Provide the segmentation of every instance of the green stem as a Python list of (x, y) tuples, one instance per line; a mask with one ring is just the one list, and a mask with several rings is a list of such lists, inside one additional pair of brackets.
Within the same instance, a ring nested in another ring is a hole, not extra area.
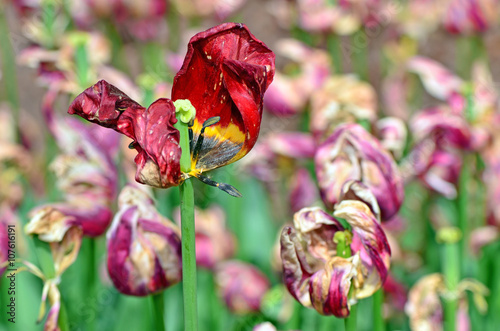
[(164, 331), (166, 328), (165, 329), (164, 311), (164, 293), (162, 290), (162, 292), (152, 295), (151, 298), (153, 305), (154, 314), (155, 330), (160, 331)]
[(58, 320), (58, 324), (60, 329), (60, 331), (68, 331), (70, 330), (69, 325), (69, 321), (66, 307), (62, 298), (62, 295), (61, 297), (60, 308)]
[(336, 35), (337, 34), (330, 33), (327, 37), (327, 47), (332, 58), (336, 74), (342, 74), (343, 72), (342, 54), (341, 49), (341, 43), (340, 36)]
[[(94, 304), (97, 302), (97, 282), (96, 278), (97, 274), (96, 263), (96, 239), (90, 237), (89, 242), (90, 242), (89, 246), (90, 248), (88, 256), (89, 272), (88, 278), (89, 286), (90, 298), (92, 298), (91, 303), (92, 307), (91, 308), (97, 315), (98, 311)], [(88, 327), (90, 331), (96, 330), (96, 324), (97, 316), (92, 319), (89, 323)]]
[(460, 254), (459, 241), (461, 237), (461, 231), (457, 228), (450, 227), (441, 229), (437, 234), (439, 242), (444, 243), (442, 260), (443, 272), (447, 289), (447, 294), (444, 298), (444, 331), (455, 331), (456, 327), (456, 314), (458, 306), (458, 301), (456, 296), (456, 292), (460, 277)]
[(195, 242), (194, 202), (194, 192), (191, 180), (187, 180), (180, 185), (181, 209), (182, 252), (183, 274), (184, 312), (185, 330), (189, 331), (193, 331), (197, 330), (197, 309), (196, 286), (196, 265)]
[[(183, 290), (185, 331), (193, 331), (197, 330), (197, 307), (196, 284), (196, 265), (195, 242), (194, 200), (194, 194), (193, 185), (190, 179), (186, 179), (180, 186), (181, 222), (182, 240)], [(188, 125), (183, 123), (179, 118), (175, 126), (180, 131), (180, 144), (182, 151), (180, 163), (181, 171), (187, 174), (190, 170), (190, 152), (189, 142)]]
[(368, 81), (368, 38), (363, 28), (351, 35), (351, 40), (353, 52), (353, 62), (352, 71), (358, 75), (361, 80)]
[(374, 322), (374, 326), (373, 330), (376, 331), (381, 331), (386, 329), (385, 326), (385, 322), (383, 316), (383, 308), (384, 294), (383, 289), (379, 289), (373, 296), (373, 308)]
[(15, 119), (15, 124), (19, 123), (19, 100), (17, 87), (18, 85), (16, 71), (16, 66), (15, 55), (9, 37), (10, 35), (8, 25), (6, 20), (5, 11), (2, 4), (0, 4), (0, 45), (1, 43), (0, 51), (2, 60), (3, 74), (5, 78), (4, 83), (7, 100), (12, 108)]
[(86, 47), (84, 43), (80, 43), (82, 44), (77, 45), (75, 52), (75, 58), (76, 72), (80, 88), (84, 89), (88, 87), (89, 83), (89, 70), (90, 64), (87, 55)]
[(357, 308), (358, 308), (357, 304), (350, 306), (350, 315), (346, 318), (345, 319), (345, 331), (356, 331), (357, 329)]

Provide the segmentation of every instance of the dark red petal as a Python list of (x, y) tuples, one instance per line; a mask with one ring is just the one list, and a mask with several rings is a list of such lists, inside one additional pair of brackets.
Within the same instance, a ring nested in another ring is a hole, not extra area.
[(264, 93), (274, 77), (274, 53), (263, 43), (255, 38), (243, 24), (225, 23), (195, 35), (189, 42), (187, 54), (182, 67), (174, 79), (172, 94), (173, 100), (188, 98), (196, 109), (196, 118), (194, 128), (195, 140), (203, 122), (211, 117), (220, 116), (219, 123), (207, 129), (197, 168), (207, 170), (235, 161), (245, 155), (254, 145), (260, 129)]
[(136, 180), (141, 183), (162, 188), (178, 185), (181, 180), (180, 162), (181, 150), (179, 144), (180, 134), (173, 126), (176, 122), (175, 113), (175, 107), (170, 99), (160, 99), (154, 102), (147, 110), (141, 106), (118, 89), (105, 81), (101, 80), (93, 86), (87, 89), (72, 102), (68, 112), (72, 114), (76, 114), (90, 121), (115, 130), (134, 140), (134, 146), (139, 153), (135, 159), (137, 166)]
[(119, 89), (103, 80), (88, 88), (82, 93), (76, 97), (69, 107), (68, 113), (78, 115), (87, 120), (105, 127), (110, 127), (132, 138), (128, 132), (122, 132), (116, 128), (118, 120), (122, 112), (126, 110), (133, 113), (136, 112), (140, 113), (144, 111), (144, 107), (140, 106), (138, 103), (131, 99)]

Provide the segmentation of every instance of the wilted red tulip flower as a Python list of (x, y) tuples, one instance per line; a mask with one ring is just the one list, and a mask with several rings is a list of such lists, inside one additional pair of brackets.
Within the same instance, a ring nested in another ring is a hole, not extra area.
[(377, 140), (358, 124), (345, 124), (338, 127), (328, 139), (319, 146), (315, 156), (315, 165), (318, 182), (322, 199), (327, 207), (331, 208), (339, 201), (343, 186), (350, 180), (360, 180), (374, 194), (380, 207), (382, 220), (387, 220), (397, 213), (402, 203), (404, 196), (402, 177), (393, 158), (381, 145)]
[[(352, 200), (344, 200), (338, 204), (332, 216), (319, 208), (305, 208), (295, 214), (293, 227), (288, 226), (283, 229), (281, 236), (281, 253), (283, 264), (283, 274), (284, 282), (291, 294), (304, 306), (313, 308), (323, 315), (334, 315), (338, 317), (346, 317), (350, 314), (349, 305), (359, 299), (370, 296), (381, 287), (386, 278), (390, 263), (390, 249), (385, 235), (376, 218), (366, 204), (360, 201)], [(346, 246), (352, 251), (352, 256), (347, 258), (339, 256), (337, 234), (343, 234), (347, 237), (346, 230), (335, 217), (343, 218), (349, 223), (352, 229), (352, 242), (346, 241)]]
[(119, 195), (119, 211), (115, 216), (111, 227), (107, 234), (107, 250), (108, 254), (107, 263), (109, 275), (115, 286), (121, 293), (136, 296), (144, 296), (157, 293), (179, 282), (182, 278), (181, 249), (180, 231), (177, 226), (159, 214), (155, 209), (154, 202), (144, 191), (127, 185)]
[(269, 281), (265, 275), (254, 266), (250, 264), (241, 261), (231, 260), (220, 264), (216, 267), (215, 274), (215, 279), (219, 295), (231, 311), (237, 314), (246, 314), (259, 311), (261, 303), (263, 297), (270, 287)]
[[(264, 93), (272, 81), (274, 74), (274, 53), (263, 43), (255, 38), (243, 24), (225, 23), (195, 35), (189, 42), (188, 51), (181, 69), (173, 80), (172, 99), (158, 99), (147, 109), (141, 106), (115, 87), (104, 81), (99, 82), (86, 90), (75, 99), (69, 109), (69, 114), (76, 114), (90, 121), (115, 130), (134, 140), (131, 146), (139, 151), (135, 161), (137, 165), (136, 180), (141, 183), (164, 188), (179, 185), (184, 179), (194, 176), (211, 185), (217, 184), (201, 175), (205, 172), (233, 162), (243, 157), (255, 145), (260, 129)], [(179, 145), (179, 131), (172, 126), (178, 121), (175, 116), (176, 108), (172, 100), (178, 102), (180, 108), (187, 107), (187, 100), (196, 109), (196, 115), (191, 128), (192, 132), (191, 145), (191, 170), (187, 173), (182, 173), (180, 167), (181, 149)], [(218, 188), (225, 189), (226, 185), (221, 184)]]

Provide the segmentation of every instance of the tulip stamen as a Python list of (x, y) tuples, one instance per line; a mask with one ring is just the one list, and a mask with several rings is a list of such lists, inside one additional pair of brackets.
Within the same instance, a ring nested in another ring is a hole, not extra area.
[(193, 151), (192, 156), (192, 160), (197, 160), (200, 151), (203, 144), (204, 138), (204, 133), (206, 128), (213, 125), (218, 123), (220, 121), (220, 117), (219, 116), (215, 116), (208, 119), (204, 122), (194, 148)]
[(242, 194), (233, 186), (229, 184), (223, 183), (219, 183), (207, 177), (200, 174), (197, 174), (195, 177), (202, 182), (211, 186), (212, 186), (216, 187), (230, 195), (234, 197), (242, 197)]

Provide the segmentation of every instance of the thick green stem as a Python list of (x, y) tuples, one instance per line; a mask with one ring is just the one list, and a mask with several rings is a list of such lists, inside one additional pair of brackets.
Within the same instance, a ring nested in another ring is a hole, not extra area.
[(183, 274), (184, 314), (185, 330), (189, 331), (193, 331), (197, 330), (197, 309), (196, 286), (196, 265), (195, 242), (194, 202), (194, 192), (191, 180), (187, 180), (180, 185), (181, 205), (181, 218), (182, 240), (182, 252)]
[(368, 81), (369, 76), (368, 65), (368, 38), (365, 31), (361, 29), (351, 35), (351, 43), (353, 59), (352, 70), (354, 72), (358, 75), (361, 80)]
[[(183, 286), (184, 314), (185, 330), (189, 331), (193, 331), (197, 330), (197, 307), (196, 284), (196, 265), (195, 242), (194, 200), (194, 194), (193, 185), (190, 179), (186, 179), (180, 186), (181, 218), (182, 244)], [(188, 125), (183, 123), (179, 118), (175, 126), (180, 131), (180, 144), (182, 151), (180, 163), (181, 171), (187, 174), (190, 170), (190, 151), (189, 142)]]
[(373, 330), (376, 331), (381, 331), (385, 330), (385, 323), (383, 315), (383, 308), (384, 294), (383, 289), (379, 289), (373, 296), (373, 309), (374, 323)]
[(164, 311), (164, 293), (162, 290), (162, 292), (152, 295), (151, 298), (153, 306), (154, 324), (155, 330), (160, 331), (164, 331), (166, 328), (165, 329)]
[(443, 272), (447, 289), (446, 294), (443, 299), (444, 303), (444, 331), (455, 331), (456, 327), (456, 315), (458, 306), (458, 302), (456, 294), (457, 287), (460, 280), (460, 254), (459, 241), (461, 237), (461, 231), (457, 228), (450, 227), (441, 229), (438, 233), (438, 241), (444, 244), (442, 252), (442, 260)]
[(336, 35), (337, 34), (330, 33), (327, 37), (327, 47), (332, 58), (336, 74), (342, 74), (343, 72), (342, 54), (341, 49), (341, 43), (340, 36)]
[(69, 321), (66, 307), (62, 298), (62, 296), (61, 295), (60, 310), (58, 320), (58, 324), (60, 331), (70, 331), (69, 325)]

